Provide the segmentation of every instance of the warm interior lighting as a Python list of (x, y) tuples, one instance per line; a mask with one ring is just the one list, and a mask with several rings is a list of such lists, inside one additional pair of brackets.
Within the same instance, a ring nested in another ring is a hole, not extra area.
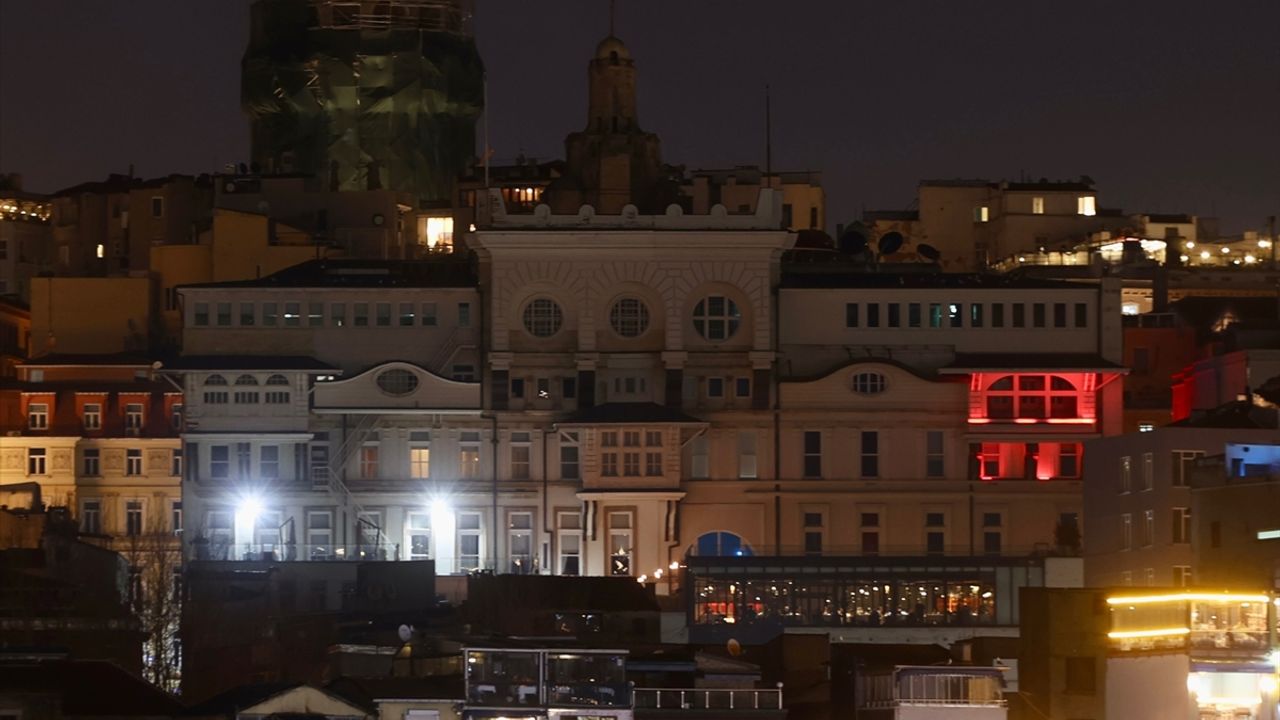
[(1079, 215), (1090, 216), (1096, 215), (1096, 198), (1093, 196), (1079, 196), (1077, 199), (1077, 209)]
[(1280, 530), (1267, 530), (1265, 531), (1258, 531), (1256, 535), (1258, 540), (1271, 540), (1280, 539)]
[(1122, 631), (1113, 631), (1108, 633), (1108, 637), (1112, 639), (1124, 639), (1157, 637), (1183, 635), (1190, 634), (1190, 629), (1185, 627), (1174, 628), (1160, 628), (1140, 630)]
[(1270, 598), (1266, 595), (1254, 594), (1187, 592), (1165, 594), (1109, 597), (1106, 602), (1111, 605), (1129, 605), (1187, 601), (1254, 602), (1269, 602)]

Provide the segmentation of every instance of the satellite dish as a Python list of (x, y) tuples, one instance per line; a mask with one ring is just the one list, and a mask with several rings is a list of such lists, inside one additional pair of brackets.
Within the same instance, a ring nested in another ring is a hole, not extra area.
[(916, 251), (918, 255), (933, 262), (937, 262), (940, 258), (940, 252), (934, 247), (928, 244), (918, 244), (916, 247)]
[(414, 630), (412, 626), (401, 624), (398, 629), (398, 636), (401, 641), (407, 643), (412, 639)]
[(859, 254), (867, 248), (868, 242), (866, 236), (855, 230), (847, 230), (838, 240), (838, 251), (843, 254), (854, 255)]
[(892, 231), (882, 236), (878, 242), (878, 250), (881, 255), (890, 255), (896, 253), (902, 246), (904, 242), (902, 234), (896, 231)]
[(742, 655), (742, 647), (740, 641), (730, 638), (726, 644), (726, 648), (730, 656), (736, 657)]

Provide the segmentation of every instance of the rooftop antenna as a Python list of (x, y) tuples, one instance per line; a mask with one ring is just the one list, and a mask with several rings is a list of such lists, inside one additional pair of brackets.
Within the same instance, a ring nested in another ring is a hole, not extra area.
[(616, 0), (610, 0), (609, 13), (609, 36), (611, 37), (615, 36), (615, 24), (616, 4)]
[(772, 173), (771, 127), (771, 111), (770, 86), (766, 83), (765, 90), (765, 123), (766, 145), (765, 172), (766, 178), (771, 177)]

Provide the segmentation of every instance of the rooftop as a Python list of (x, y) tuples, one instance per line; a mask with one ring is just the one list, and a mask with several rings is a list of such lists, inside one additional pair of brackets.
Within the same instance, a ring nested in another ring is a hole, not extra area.
[(952, 363), (941, 370), (943, 372), (959, 370), (1037, 370), (1111, 372), (1128, 372), (1127, 368), (1091, 353), (1036, 353), (1005, 352), (1001, 353), (957, 353)]
[(197, 370), (295, 370), (331, 372), (338, 372), (338, 368), (308, 356), (236, 355), (197, 355), (181, 356), (163, 364), (162, 370), (172, 371)]
[(856, 270), (854, 266), (829, 266), (825, 264), (798, 263), (784, 266), (781, 288), (819, 288), (945, 289), (1051, 289), (1096, 292), (1096, 283), (1073, 282), (1004, 274), (944, 273), (929, 270), (907, 273), (884, 273), (870, 269)]
[(466, 288), (475, 287), (478, 281), (474, 266), (467, 258), (446, 257), (441, 259), (388, 261), (382, 260), (322, 259), (308, 261), (285, 269), (264, 277), (249, 280), (194, 284), (181, 287), (196, 289), (221, 288)]

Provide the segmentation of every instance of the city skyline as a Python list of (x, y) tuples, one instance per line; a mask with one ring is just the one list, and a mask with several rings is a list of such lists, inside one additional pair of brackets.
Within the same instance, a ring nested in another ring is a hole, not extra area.
[[(1221, 218), (1223, 233), (1262, 228), (1280, 189), (1280, 144), (1257, 143), (1280, 108), (1274, 85), (1275, 51), (1237, 38), (1238, 28), (1272, 26), (1276, 8), (1259, 2), (1201, 18), (1189, 3), (1109, 7), (1105, 20), (1083, 6), (1068, 17), (1054, 17), (1005, 4), (988, 4), (981, 11), (932, 13), (920, 4), (860, 8), (814, 4), (774, 18), (764, 3), (681, 7), (678, 24), (670, 6), (619, 3), (616, 27), (638, 60), (640, 126), (664, 138), (664, 161), (694, 168), (764, 163), (764, 84), (772, 86), (774, 168), (821, 170), (829, 196), (828, 227), (855, 221), (864, 209), (908, 208), (920, 178), (1072, 179), (1086, 174), (1098, 182), (1101, 205), (1136, 212), (1181, 212)], [(133, 167), (139, 176), (215, 171), (248, 158), (248, 121), (239, 107), (239, 79), (249, 2), (131, 5), (110, 7), (65, 2), (7, 3), (0, 10), (0, 106), (28, 111), (0, 111), (0, 155), (5, 171), (22, 173), (29, 189), (46, 193)], [(562, 157), (564, 135), (583, 126), (583, 59), (609, 28), (605, 3), (575, 2), (476, 7), (475, 30), (488, 69), (490, 141), (496, 159)], [(44, 42), (29, 29), (55, 22), (65, 35), (60, 54), (29, 64)], [(1099, 27), (1130, 28), (1163, 40), (1132, 50)], [(98, 80), (62, 90), (55, 79), (92, 66)], [(124, 119), (86, 126), (83, 119), (125, 107)], [(154, 63), (155, 56), (185, 56), (203, 61)], [(167, 82), (175, 91), (153, 92)]]

